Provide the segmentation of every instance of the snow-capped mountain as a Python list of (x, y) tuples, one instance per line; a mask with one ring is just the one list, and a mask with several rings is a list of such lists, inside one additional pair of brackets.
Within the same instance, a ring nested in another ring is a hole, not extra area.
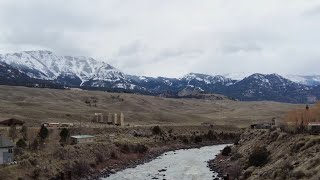
[(231, 79), (223, 76), (218, 75), (214, 76), (202, 74), (196, 73), (190, 73), (179, 79), (188, 82), (188, 84), (192, 84), (194, 80), (195, 81), (202, 82), (209, 85), (219, 84), (228, 86), (233, 84), (234, 83), (236, 82)]
[(236, 72), (234, 73), (229, 73), (221, 75), (223, 76), (230, 79), (239, 81), (242, 80), (247, 77), (255, 73), (241, 72)]
[(296, 103), (304, 103), (313, 102), (320, 99), (320, 76), (286, 76), (286, 78), (277, 74), (263, 74), (231, 73), (223, 76), (219, 75), (210, 75), (195, 73), (190, 73), (180, 78), (152, 77), (128, 75), (105, 62), (89, 57), (79, 56), (59, 56), (49, 51), (25, 51), (0, 55), (0, 84), (20, 85), (39, 84), (43, 84), (42, 87), (52, 87), (69, 86), (80, 87), (88, 89), (117, 90), (155, 95), (161, 95), (165, 97), (180, 97), (192, 92), (190, 97), (194, 97), (194, 93), (198, 94), (197, 98), (208, 97), (208, 93), (216, 93), (221, 94), (241, 100), (267, 100)]
[[(320, 85), (320, 75), (293, 75), (281, 74), (283, 77), (297, 83), (309, 86), (315, 86)], [(239, 81), (244, 79), (245, 78), (255, 73), (242, 72), (238, 72), (240, 73), (232, 73), (224, 74), (223, 76), (230, 79)]]
[(59, 56), (49, 51), (23, 51), (25, 52), (12, 53), (0, 55), (0, 61), (4, 62), (11, 66), (28, 75), (29, 77), (37, 79), (53, 80), (57, 81), (62, 84), (67, 85), (80, 86), (84, 84), (96, 87), (102, 87), (111, 86), (111, 88), (127, 88), (132, 89), (135, 87), (127, 79), (125, 74), (105, 62), (96, 60), (90, 57), (81, 56), (77, 57), (69, 56)]
[(296, 103), (301, 102), (306, 102), (309, 96), (311, 96), (310, 88), (304, 85), (296, 83), (290, 80), (286, 79), (281, 76), (277, 74), (270, 74), (266, 75), (257, 73), (245, 78), (242, 80), (235, 83), (229, 91), (229, 95), (233, 97), (237, 98), (241, 100), (261, 100), (270, 99), (283, 102), (292, 102)]
[(294, 82), (302, 84), (309, 86), (315, 86), (320, 85), (320, 75), (284, 75), (285, 78), (289, 79)]

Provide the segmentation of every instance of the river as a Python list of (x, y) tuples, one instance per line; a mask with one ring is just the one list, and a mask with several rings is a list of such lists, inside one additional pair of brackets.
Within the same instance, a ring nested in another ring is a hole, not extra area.
[(112, 176), (105, 178), (100, 179), (102, 180), (151, 180), (155, 179), (162, 180), (212, 180), (218, 174), (211, 172), (207, 165), (207, 161), (214, 158), (226, 145), (216, 145), (212, 146), (208, 146), (197, 149), (192, 149), (172, 151), (163, 154), (157, 158), (147, 163), (138, 166), (134, 168), (129, 168), (111, 175)]

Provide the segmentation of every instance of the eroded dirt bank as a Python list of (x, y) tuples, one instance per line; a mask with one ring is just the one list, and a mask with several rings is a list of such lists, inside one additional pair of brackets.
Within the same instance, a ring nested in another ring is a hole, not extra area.
[(214, 160), (209, 163), (210, 167), (220, 173), (221, 176), (229, 175), (229, 179), (250, 179), (254, 180), (259, 179), (313, 179), (315, 180), (320, 178), (320, 135), (298, 134), (292, 134), (279, 131), (261, 130), (248, 130), (241, 135), (237, 145), (233, 145), (231, 148), (231, 152), (225, 151), (224, 155), (220, 154)]

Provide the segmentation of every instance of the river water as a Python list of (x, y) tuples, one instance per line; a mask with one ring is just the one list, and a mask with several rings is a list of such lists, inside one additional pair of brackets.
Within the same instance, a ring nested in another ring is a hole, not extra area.
[(214, 158), (226, 145), (215, 145), (213, 146), (209, 146), (203, 147), (199, 149), (194, 149), (171, 151), (163, 154), (154, 160), (144, 164), (138, 166), (134, 168), (129, 168), (111, 175), (111, 176), (107, 178), (103, 178), (100, 180), (151, 180), (155, 179), (162, 180), (212, 180), (218, 174), (211, 172), (207, 165), (207, 161)]

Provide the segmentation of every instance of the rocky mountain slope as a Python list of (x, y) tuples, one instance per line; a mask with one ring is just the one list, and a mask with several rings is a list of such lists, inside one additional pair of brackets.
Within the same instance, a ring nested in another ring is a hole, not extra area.
[[(75, 87), (80, 87), (88, 89), (117, 90), (131, 92), (137, 92), (146, 94), (159, 95), (171, 97), (179, 96), (188, 87), (194, 87), (208, 94), (215, 93), (226, 95), (241, 100), (266, 100), (295, 103), (311, 103), (317, 101), (320, 97), (317, 85), (317, 77), (303, 77), (308, 80), (298, 80), (305, 83), (297, 83), (276, 74), (265, 75), (263, 74), (255, 74), (251, 75), (245, 74), (238, 74), (236, 78), (231, 78), (235, 76), (231, 74), (224, 76), (218, 75), (214, 76), (196, 73), (189, 73), (181, 78), (151, 77), (128, 75), (105, 62), (88, 57), (59, 56), (49, 51), (25, 51), (0, 55), (0, 62), (2, 62), (4, 71), (8, 69), (14, 70), (25, 78), (19, 78), (19, 81), (25, 81), (22, 79), (32, 79), (32, 81), (44, 81), (53, 82), (59, 85)], [(1, 84), (10, 84), (14, 85), (17, 80), (11, 79), (4, 80), (8, 75), (2, 74)], [(241, 75), (244, 79), (239, 78)], [(297, 81), (297, 77), (293, 78)]]

